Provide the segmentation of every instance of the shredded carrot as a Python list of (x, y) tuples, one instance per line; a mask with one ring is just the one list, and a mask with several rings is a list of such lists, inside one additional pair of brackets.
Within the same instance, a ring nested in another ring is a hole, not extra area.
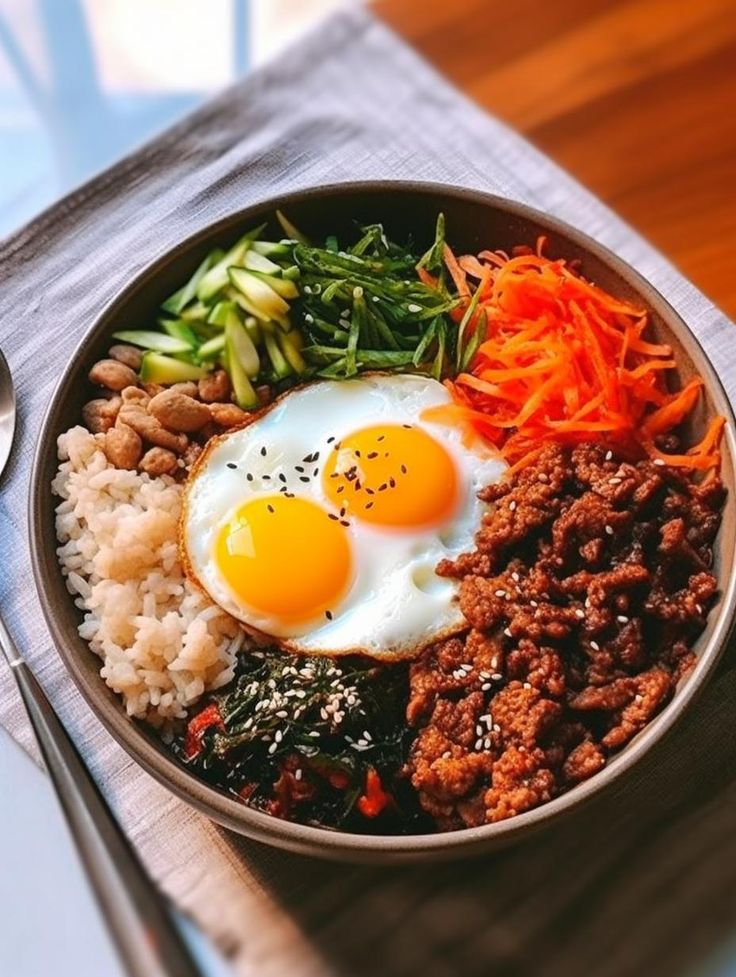
[[(495, 444), (515, 472), (533, 460), (546, 439), (575, 445), (594, 432), (604, 443), (649, 455), (668, 464), (705, 471), (720, 464), (719, 444), (725, 420), (716, 417), (699, 443), (683, 454), (667, 454), (656, 448), (656, 439), (676, 429), (691, 413), (699, 399), (703, 384), (697, 377), (675, 392), (667, 379), (677, 367), (671, 346), (643, 338), (648, 324), (646, 312), (631, 301), (617, 298), (582, 278), (565, 260), (544, 257), (545, 238), (538, 238), (535, 249), (517, 247), (511, 256), (497, 249), (456, 257), (448, 245), (444, 250), (445, 265), (462, 301), (452, 314), (459, 322), (478, 295), (461, 341), (467, 343), (482, 322), (483, 337), (460, 375), (446, 383), (455, 403), (431, 410), (434, 419), (460, 421), (467, 429)], [(480, 281), (478, 286), (468, 284), (468, 279)]]

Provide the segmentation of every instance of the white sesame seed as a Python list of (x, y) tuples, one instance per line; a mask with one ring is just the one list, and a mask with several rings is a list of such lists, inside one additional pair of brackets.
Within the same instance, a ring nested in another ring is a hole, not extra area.
[(489, 671), (485, 670), (481, 670), (479, 673), (479, 677), (481, 680), (485, 680), (489, 679), (491, 674)]
[(306, 692), (300, 689), (295, 691), (295, 694), (297, 698), (302, 699), (306, 697)]
[(618, 623), (619, 623), (623, 624), (628, 623), (629, 619), (626, 615), (618, 615), (616, 619)]
[(244, 729), (250, 729), (253, 724), (254, 720), (252, 717), (249, 717), (244, 724)]
[(294, 776), (297, 781), (301, 781), (303, 774), (303, 769), (299, 768), (295, 771)]
[(493, 732), (498, 733), (500, 733), (501, 729), (500, 725), (498, 724), (494, 724), (493, 727)]
[(497, 589), (495, 592), (495, 596), (501, 598), (503, 598), (507, 596), (506, 591), (502, 589)]
[(346, 703), (350, 706), (352, 706), (356, 704), (357, 700), (355, 696), (354, 695), (350, 695), (346, 697)]
[(531, 689), (531, 684), (528, 682), (524, 682), (523, 684), (523, 688), (526, 689)]
[(609, 484), (613, 485), (617, 485), (621, 483), (621, 478), (617, 477), (614, 476), (609, 479)]
[(481, 737), (484, 735), (484, 731), (483, 727), (480, 723), (478, 724), (477, 724), (475, 728), (476, 736)]
[(303, 285), (303, 292), (306, 294), (312, 294), (312, 290), (311, 286), (307, 285)]
[(481, 685), (481, 691), (489, 691), (492, 687), (490, 682), (486, 682)]
[(490, 737), (485, 737), (483, 745), (485, 750), (490, 750), (492, 745), (492, 743)]
[(326, 721), (329, 717), (329, 713), (325, 707), (320, 708), (320, 715), (322, 719)]
[(506, 627), (503, 632), (505, 636), (506, 636), (510, 638), (512, 637), (512, 633), (508, 627)]
[(278, 747), (278, 742), (274, 742), (269, 746), (268, 751), (268, 755), (273, 755), (276, 751)]
[(519, 745), (518, 748), (518, 752), (522, 753), (526, 752), (526, 750), (525, 746), (521, 745)]
[(414, 313), (422, 312), (422, 308), (419, 304), (412, 303), (407, 306), (409, 312)]
[(514, 581), (518, 583), (520, 580), (520, 575), (515, 571), (513, 572), (512, 572), (511, 576)]
[(534, 608), (536, 608), (539, 606), (537, 601), (535, 600), (531, 600), (530, 602), (530, 606)]
[(491, 664), (491, 668), (495, 670), (498, 668), (498, 659), (497, 657), (493, 657), (490, 664)]
[(605, 459), (606, 461), (610, 461), (612, 459), (613, 455), (612, 450), (611, 452), (610, 450), (606, 452)]
[(664, 460), (660, 458), (656, 458), (653, 460), (653, 464), (660, 467), (665, 465), (666, 464)]
[(643, 701), (643, 697), (639, 694), (637, 694), (634, 701), (637, 703), (641, 703)]
[(576, 617), (580, 619), (584, 619), (585, 617), (585, 612), (581, 609), (579, 608), (575, 610)]
[(312, 323), (314, 322), (314, 318), (310, 313), (306, 313), (308, 314), (305, 314), (304, 319), (307, 323)]
[(697, 603), (696, 602), (695, 606), (696, 610), (699, 615), (703, 615), (703, 609), (701, 604)]
[(586, 608), (590, 608), (591, 607), (591, 603), (589, 598), (587, 596), (584, 603), (584, 605)]
[(491, 677), (493, 681), (500, 681), (502, 678), (502, 674), (498, 672), (494, 673), (493, 673)]
[(380, 300), (379, 296), (374, 296), (376, 295), (372, 296), (372, 300), (374, 303), (378, 303)]
[(591, 642), (590, 640), (590, 647), (595, 651), (600, 651), (600, 647), (598, 643), (596, 641), (592, 640)]
[(282, 741), (283, 737), (283, 732), (280, 730), (276, 730), (275, 734), (274, 735), (274, 739), (276, 743), (280, 743)]
[(469, 663), (464, 663), (459, 666), (465, 671), (468, 672), (472, 671), (473, 666)]
[(612, 526), (606, 523), (605, 528), (605, 532), (610, 536), (614, 535), (614, 530)]
[(481, 750), (483, 745), (483, 741), (482, 737), (478, 739), (477, 739), (475, 743), (474, 749), (477, 751)]
[(512, 500), (509, 504), (509, 511), (515, 511), (517, 507), (517, 503), (516, 500)]
[(284, 719), (288, 717), (288, 712), (285, 710), (278, 710), (280, 711), (276, 712), (276, 717), (279, 718)]
[(319, 731), (315, 730), (311, 730), (313, 731), (309, 731), (308, 735), (313, 738), (318, 738), (320, 735)]
[(372, 736), (368, 730), (364, 730), (362, 735), (365, 740), (370, 742), (372, 740)]

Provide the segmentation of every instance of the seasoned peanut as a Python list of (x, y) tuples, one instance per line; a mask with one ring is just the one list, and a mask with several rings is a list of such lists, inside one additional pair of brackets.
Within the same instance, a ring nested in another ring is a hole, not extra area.
[(82, 416), (84, 424), (93, 434), (106, 433), (114, 424), (122, 402), (121, 396), (115, 395), (108, 399), (100, 398), (89, 401), (82, 409)]
[(208, 407), (193, 398), (169, 388), (154, 396), (148, 406), (148, 411), (170, 430), (190, 433), (200, 429), (211, 420)]
[(166, 389), (163, 385), (156, 383), (148, 383), (142, 385), (145, 392), (151, 397), (155, 396), (157, 394)]
[(208, 405), (213, 420), (219, 425), (223, 427), (231, 427), (245, 423), (249, 419), (249, 414), (234, 404), (230, 403), (213, 403)]
[(199, 395), (202, 401), (209, 403), (227, 401), (230, 395), (231, 389), (230, 381), (228, 375), (225, 370), (219, 370), (199, 380)]
[(150, 444), (165, 448), (178, 454), (184, 451), (188, 443), (186, 435), (179, 433), (173, 433), (168, 430), (153, 416), (148, 413), (146, 409), (136, 404), (128, 404), (124, 403), (118, 416), (118, 421), (128, 425)]
[(121, 394), (123, 402), (126, 404), (136, 404), (146, 407), (150, 400), (150, 396), (141, 387), (134, 386), (124, 388)]
[(114, 427), (107, 431), (103, 448), (108, 459), (116, 468), (125, 469), (134, 469), (140, 460), (142, 449), (141, 437), (127, 424), (118, 421)]
[(122, 363), (137, 372), (140, 369), (142, 361), (142, 351), (134, 346), (125, 344), (116, 344), (109, 348), (109, 357)]
[(143, 456), (140, 460), (138, 466), (140, 470), (147, 473), (152, 476), (158, 476), (166, 474), (174, 474), (178, 466), (178, 460), (176, 455), (170, 450), (160, 447), (151, 447)]
[(89, 373), (89, 378), (92, 383), (117, 391), (137, 383), (136, 373), (128, 366), (114, 359), (103, 359), (94, 364)]
[(198, 399), (198, 386), (196, 382), (192, 381), (183, 381), (172, 385), (167, 389), (185, 395), (191, 398)]

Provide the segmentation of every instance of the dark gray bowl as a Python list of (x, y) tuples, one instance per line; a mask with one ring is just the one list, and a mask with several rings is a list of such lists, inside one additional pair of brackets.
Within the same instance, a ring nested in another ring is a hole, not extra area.
[[(589, 800), (624, 775), (681, 717), (715, 668), (732, 628), (736, 598), (736, 580), (733, 569), (736, 517), (734, 417), (728, 399), (706, 355), (688, 327), (651, 285), (608, 250), (573, 228), (521, 204), (474, 191), (437, 185), (387, 182), (340, 185), (292, 193), (243, 210), (202, 230), (153, 264), (114, 299), (88, 331), (60, 381), (44, 421), (34, 461), (30, 498), (30, 539), (36, 583), (49, 630), (72, 677), (93, 711), (126, 751), (166, 787), (207, 816), (238, 833), (289, 850), (342, 860), (380, 862), (449, 858), (499, 848), (525, 836)], [(474, 252), (484, 247), (508, 248), (518, 243), (533, 243), (540, 234), (548, 235), (550, 255), (580, 259), (586, 276), (615, 294), (636, 300), (650, 311), (654, 333), (675, 347), (683, 380), (695, 372), (705, 380), (706, 394), (691, 427), (695, 436), (715, 413), (728, 418), (723, 453), (723, 475), (728, 495), (715, 555), (721, 595), (696, 646), (699, 662), (665, 710), (595, 777), (542, 807), (500, 823), (446, 834), (403, 837), (375, 837), (335, 832), (284, 822), (250, 809), (193, 776), (170, 756), (153, 732), (127, 718), (119, 701), (99, 677), (99, 661), (76, 632), (80, 617), (65, 586), (55, 555), (54, 504), (50, 484), (56, 468), (56, 439), (59, 434), (80, 420), (80, 409), (91, 393), (86, 377), (88, 369), (107, 349), (112, 331), (151, 320), (161, 301), (189, 276), (210, 247), (227, 244), (248, 228), (273, 217), (276, 207), (284, 208), (297, 225), (316, 236), (348, 231), (355, 222), (383, 222), (390, 236), (401, 240), (410, 235), (420, 247), (430, 244), (438, 211), (446, 214), (448, 238), (457, 250)]]

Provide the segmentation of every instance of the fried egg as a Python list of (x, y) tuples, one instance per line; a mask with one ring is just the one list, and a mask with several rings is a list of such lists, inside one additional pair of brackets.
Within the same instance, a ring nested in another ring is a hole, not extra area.
[(439, 382), (423, 376), (374, 374), (353, 380), (318, 382), (289, 392), (247, 426), (211, 440), (187, 481), (181, 525), (181, 553), (187, 573), (221, 607), (254, 633), (273, 639), (289, 650), (332, 655), (359, 651), (385, 660), (412, 656), (432, 642), (466, 626), (457, 602), (458, 582), (435, 574), (436, 564), (470, 549), (486, 506), (477, 497), (478, 490), (501, 477), (507, 466), (490, 447), (456, 426), (423, 418), (425, 410), (449, 403), (452, 397)]

